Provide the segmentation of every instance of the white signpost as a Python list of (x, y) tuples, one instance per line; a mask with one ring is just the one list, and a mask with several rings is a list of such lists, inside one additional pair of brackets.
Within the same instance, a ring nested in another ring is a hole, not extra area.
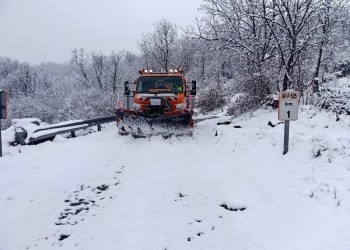
[(278, 120), (285, 121), (284, 142), (284, 148), (283, 155), (284, 155), (288, 152), (289, 136), (289, 121), (296, 121), (298, 118), (298, 106), (300, 98), (300, 92), (287, 90), (288, 91), (281, 91), (279, 94)]

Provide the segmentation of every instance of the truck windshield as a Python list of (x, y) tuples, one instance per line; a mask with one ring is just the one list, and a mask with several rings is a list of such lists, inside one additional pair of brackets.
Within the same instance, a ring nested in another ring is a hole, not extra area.
[(183, 92), (182, 87), (182, 78), (178, 76), (141, 76), (138, 80), (138, 81), (136, 89), (136, 93), (181, 93)]

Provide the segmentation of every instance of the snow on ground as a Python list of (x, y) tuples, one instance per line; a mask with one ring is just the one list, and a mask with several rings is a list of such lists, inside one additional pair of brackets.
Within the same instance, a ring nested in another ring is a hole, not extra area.
[[(114, 125), (107, 126), (100, 132), (68, 140), (59, 135), (54, 141), (32, 146), (4, 147), (4, 157), (0, 159), (0, 250), (41, 249), (79, 249), (83, 250), (136, 249), (154, 250), (191, 249), (279, 249), (350, 249), (350, 180), (350, 116), (341, 116), (338, 123), (334, 114), (317, 111), (305, 107), (299, 116), (299, 120), (291, 123), (290, 152), (283, 157), (283, 123), (273, 127), (267, 125), (270, 120), (273, 125), (278, 124), (276, 111), (262, 110), (234, 119), (231, 125), (215, 125), (224, 118), (202, 121), (198, 123), (193, 137), (137, 139), (118, 135)], [(11, 138), (11, 131), (4, 131), (5, 138)]]

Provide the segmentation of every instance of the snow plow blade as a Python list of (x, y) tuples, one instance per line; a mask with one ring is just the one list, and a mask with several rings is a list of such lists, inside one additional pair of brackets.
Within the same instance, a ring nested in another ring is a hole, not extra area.
[(119, 134), (124, 135), (131, 135), (137, 138), (145, 138), (150, 137), (156, 135), (162, 135), (163, 137), (178, 136), (188, 135), (191, 136), (193, 131), (193, 125), (192, 114), (186, 111), (182, 111), (168, 112), (163, 114), (149, 115), (140, 112), (128, 110), (118, 109), (116, 112), (116, 117), (118, 128)]

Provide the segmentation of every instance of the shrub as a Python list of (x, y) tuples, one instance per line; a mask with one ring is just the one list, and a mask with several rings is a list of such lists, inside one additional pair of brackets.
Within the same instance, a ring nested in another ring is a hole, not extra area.
[(196, 102), (196, 106), (200, 109), (200, 111), (205, 113), (214, 111), (215, 110), (221, 108), (226, 104), (225, 97), (225, 93), (217, 86), (210, 86), (207, 88), (202, 90), (199, 94)]

